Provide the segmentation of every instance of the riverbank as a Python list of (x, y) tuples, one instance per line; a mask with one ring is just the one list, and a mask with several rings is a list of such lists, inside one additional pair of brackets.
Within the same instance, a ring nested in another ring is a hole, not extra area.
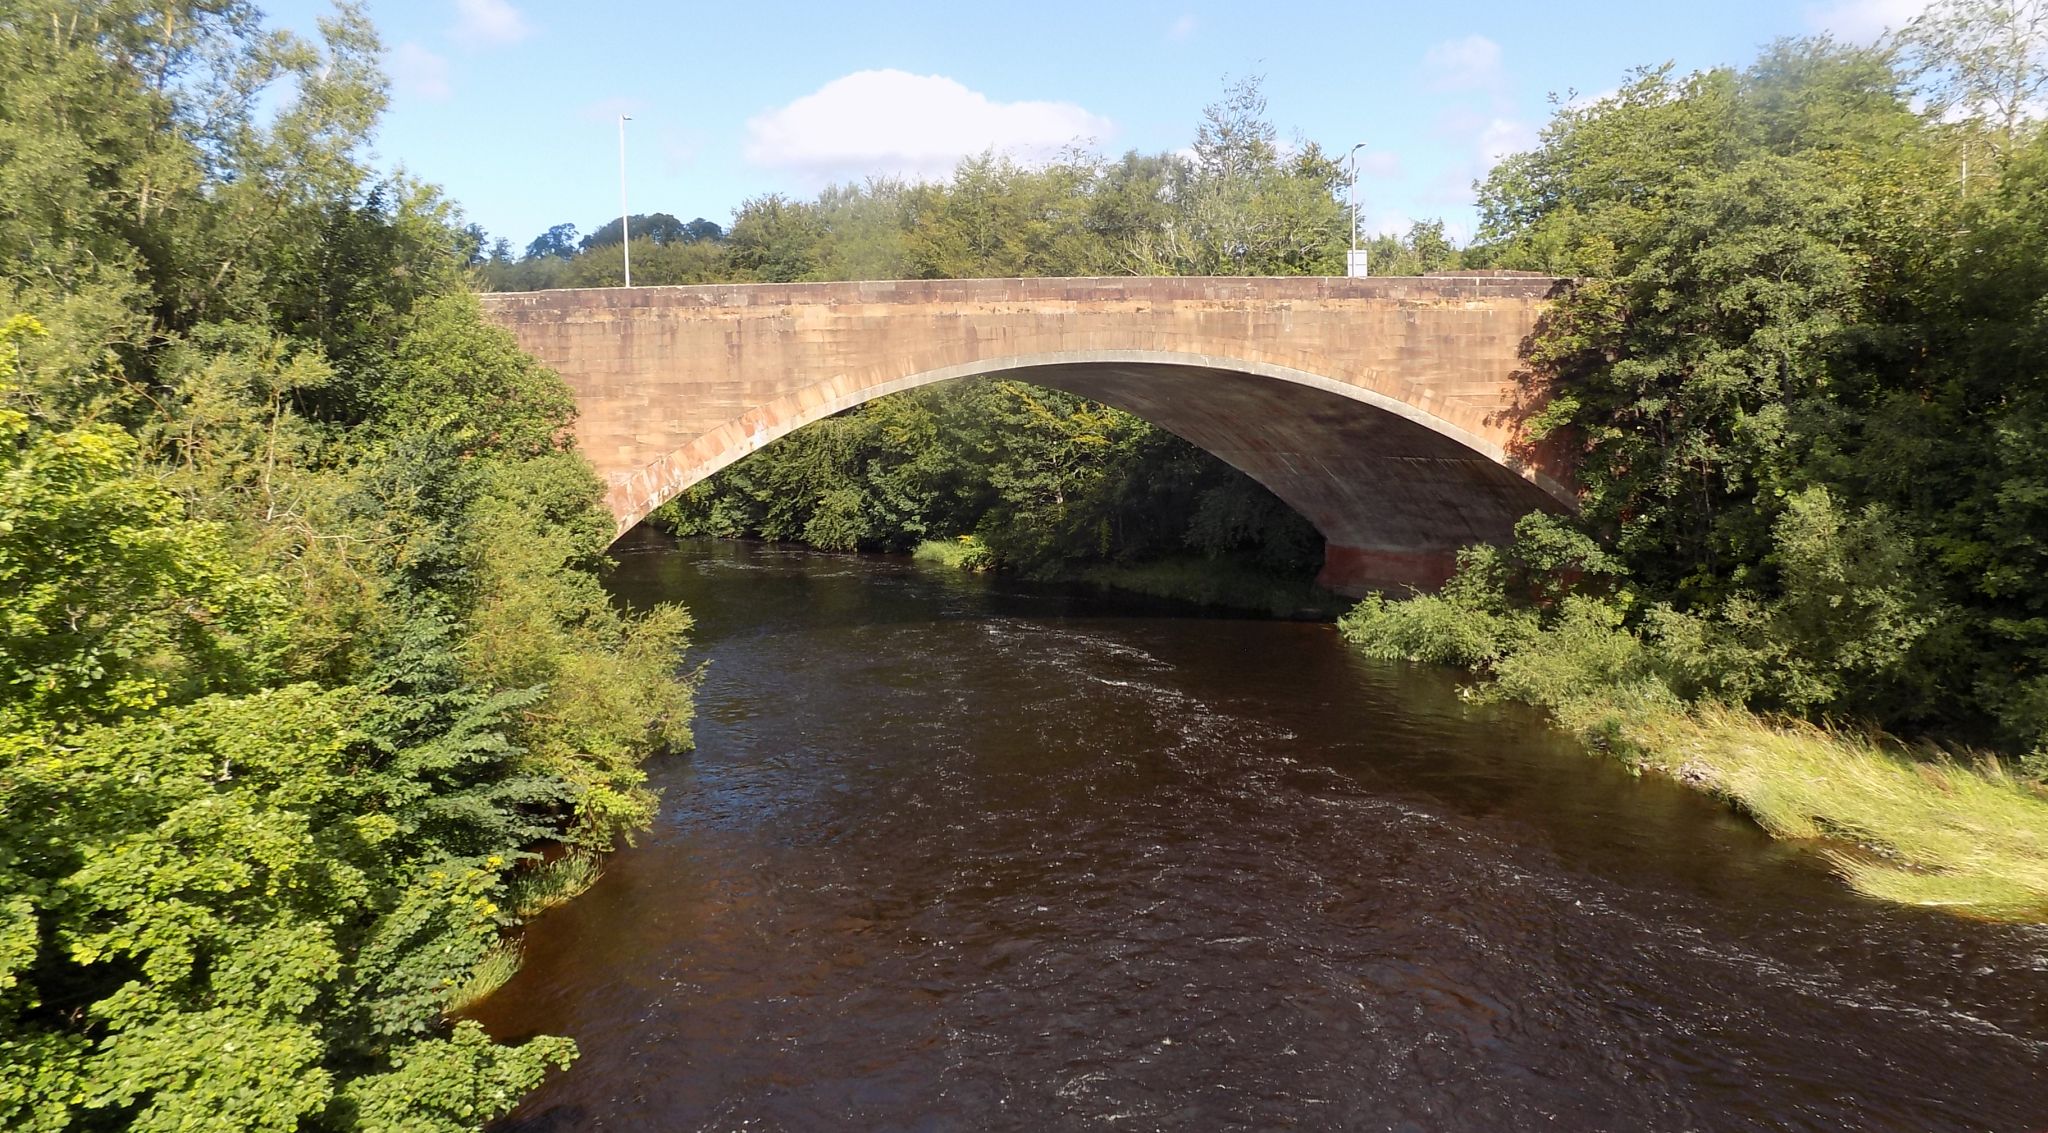
[(2012, 774), (1989, 755), (1960, 760), (1944, 752), (1915, 752), (1889, 737), (1777, 718), (1719, 705), (1680, 705), (1673, 697), (1616, 690), (1540, 702), (1560, 725), (1639, 772), (1657, 773), (1725, 800), (1777, 838), (1810, 843), (1849, 885), (1868, 896), (1905, 904), (1944, 908), (1961, 915), (2017, 923), (2048, 923), (2048, 790)]
[(1616, 709), (1585, 707), (1577, 721), (1581, 733), (1604, 740), (1632, 766), (1661, 773), (1726, 799), (1776, 837), (1813, 842), (1851, 886), (1867, 895), (1900, 903), (1943, 908), (1987, 920), (2048, 922), (2048, 793), (2013, 776), (1988, 756), (1966, 765), (1944, 755), (1923, 759), (1891, 742), (1798, 722), (1774, 722), (1741, 710), (1710, 707), (1625, 718)]
[(1770, 717), (1702, 694), (1680, 695), (1670, 659), (1621, 626), (1619, 613), (1596, 602), (1568, 599), (1552, 625), (1544, 626), (1537, 611), (1513, 607), (1483, 584), (1454, 580), (1443, 594), (1394, 601), (1370, 596), (1339, 620), (1340, 631), (1353, 647), (1373, 658), (1452, 665), (1482, 676), (1471, 696), (1534, 704), (1589, 745), (1611, 752), (1638, 771), (1653, 771), (1726, 800), (1776, 837), (1811, 842), (1855, 890), (1884, 900), (1943, 908), (1972, 917), (2027, 923), (2048, 923), (2048, 787), (2035, 776), (2014, 774), (1991, 756), (1909, 748), (1875, 729), (1821, 728), (1792, 717)]
[[(1100, 564), (1077, 567), (1056, 576), (1057, 580), (1078, 582), (1113, 591), (1172, 600), (1210, 608), (1256, 613), (1283, 618), (1333, 621), (1351, 606), (1353, 601), (1317, 586), (1309, 579), (1274, 574), (1225, 559), (1189, 556), (1132, 564)], [(976, 537), (964, 536), (955, 540), (926, 540), (913, 549), (912, 558), (921, 564), (978, 573), (994, 570), (998, 566), (993, 552)]]
[(1082, 569), (1073, 576), (1079, 581), (1107, 589), (1183, 601), (1202, 606), (1266, 614), (1281, 618), (1332, 621), (1352, 604), (1351, 600), (1323, 589), (1306, 579), (1278, 576), (1228, 561), (1189, 557), (1129, 565), (1099, 565)]

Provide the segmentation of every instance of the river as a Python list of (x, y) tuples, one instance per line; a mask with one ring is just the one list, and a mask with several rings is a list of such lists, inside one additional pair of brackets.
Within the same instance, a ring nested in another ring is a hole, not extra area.
[(474, 1013), (495, 1035), (572, 1035), (583, 1054), (500, 1126), (503, 1130), (1526, 1130), (2048, 1130), (2048, 933), (1980, 924), (1858, 898), (1809, 851), (1773, 841), (1716, 802), (1585, 753), (1526, 711), (1461, 703), (1453, 674), (1361, 660), (1324, 624), (1218, 617), (916, 567), (902, 559), (827, 555), (745, 543), (673, 542), (642, 532), (622, 544), (613, 589), (625, 602), (684, 601), (699, 617), (699, 749), (652, 764), (663, 814), (586, 894), (529, 926), (524, 969)]

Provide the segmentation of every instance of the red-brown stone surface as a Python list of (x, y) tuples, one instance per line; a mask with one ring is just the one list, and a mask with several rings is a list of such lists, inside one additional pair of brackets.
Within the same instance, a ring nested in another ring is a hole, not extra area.
[(1317, 525), (1330, 542), (1324, 582), (1344, 590), (1439, 583), (1459, 545), (1503, 538), (1521, 513), (1569, 501), (1564, 470), (1517, 460), (1521, 349), (1562, 282), (1544, 277), (1446, 276), (1411, 278), (1102, 278), (728, 285), (551, 291), (484, 296), (485, 312), (572, 385), (579, 404), (578, 443), (609, 484), (609, 502), (622, 532), (680, 490), (797, 427), (884, 394), (950, 378), (993, 372), (1073, 391), (1125, 408), (1186, 437), (1257, 478)]

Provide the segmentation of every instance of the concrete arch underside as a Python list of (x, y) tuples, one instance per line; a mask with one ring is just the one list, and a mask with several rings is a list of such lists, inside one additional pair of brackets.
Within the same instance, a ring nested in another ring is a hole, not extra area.
[(1013, 379), (1071, 392), (1124, 410), (1182, 437), (1255, 479), (1316, 526), (1327, 542), (1322, 584), (1344, 593), (1386, 588), (1433, 588), (1449, 576), (1459, 547), (1505, 540), (1517, 519), (1533, 510), (1569, 508), (1571, 492), (1538, 469), (1520, 464), (1490, 438), (1373, 390), (1272, 363), (1150, 350), (1110, 350), (998, 357), (920, 372), (877, 384), (856, 384), (841, 377), (813, 384), (748, 412), (635, 471), (623, 489), (633, 504), (619, 515), (621, 533), (688, 487), (801, 427), (880, 397), (945, 381), (981, 376)]

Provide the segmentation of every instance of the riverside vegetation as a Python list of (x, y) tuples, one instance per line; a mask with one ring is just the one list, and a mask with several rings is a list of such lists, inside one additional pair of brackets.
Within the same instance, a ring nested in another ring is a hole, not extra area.
[[(1470, 247), (1454, 248), (1434, 223), (1374, 242), (1377, 271), (1514, 268), (1577, 278), (1532, 345), (1524, 410), (1526, 438), (1576, 454), (1583, 509), (1572, 521), (1532, 516), (1512, 549), (1473, 551), (1441, 596), (1367, 600), (1341, 626), (1366, 653), (1471, 667), (1485, 678), (1476, 693), (1537, 702), (1598, 743), (1728, 797), (1779, 834), (1835, 837), (1845, 876), (1867, 892), (2003, 917), (2048, 918), (2048, 332), (2048, 152), (2037, 111), (2048, 84), (2048, 3), (1945, 0), (1875, 48), (1811, 39), (1770, 44), (1752, 64), (1684, 74), (1648, 67), (1600, 99), (1561, 99), (1536, 148), (1501, 162), (1479, 187), (1483, 227)], [(1205, 596), (1190, 577), (1255, 569), (1265, 595), (1306, 589), (1317, 540), (1270, 495), (1181, 442), (1112, 409), (1011, 382), (981, 381), (895, 395), (800, 432), (686, 493), (661, 516), (684, 532), (797, 539), (825, 548), (919, 549), (920, 557)], [(1252, 81), (1209, 109), (1190, 155), (1079, 155), (1035, 169), (978, 157), (941, 185), (873, 181), (800, 201), (765, 196), (742, 204), (730, 229), (658, 216), (634, 263), (660, 282), (1117, 273), (1338, 274), (1347, 230), (1334, 163), (1311, 143), (1283, 158)], [(482, 274), (498, 287), (615, 283), (617, 227), (579, 243), (560, 225), (515, 262), (503, 245)], [(1911, 746), (1859, 734), (1873, 729), (1916, 738)]]
[[(1775, 45), (1745, 70), (1641, 71), (1612, 96), (1559, 109), (1535, 150), (1504, 161), (1481, 187), (1482, 228), (1471, 261), (1581, 277), (1534, 344), (1528, 436), (1578, 453), (1582, 511), (1573, 525), (1532, 516), (1507, 550), (1472, 550), (1443, 594), (1404, 603), (1369, 600), (1345, 619), (1344, 632), (1371, 654), (1466, 664), (1488, 675), (1487, 694), (1533, 701), (1632, 759), (1720, 792), (1779, 834), (1834, 837), (1845, 877), (1868, 893), (1999, 917), (2048, 920), (2048, 479), (2048, 140), (2032, 110), (2048, 86), (2048, 4), (1955, 0), (1935, 6), (1878, 50), (1808, 42)], [(1915, 749), (1857, 734), (1871, 726), (1926, 740)], [(1843, 722), (1819, 732), (1799, 720)]]
[[(314, 43), (264, 28), (246, 4), (174, 0), (169, 3), (0, 4), (0, 1128), (15, 1130), (469, 1130), (504, 1112), (574, 1049), (561, 1037), (504, 1045), (447, 1012), (504, 980), (519, 960), (504, 931), (590, 877), (591, 857), (652, 813), (638, 761), (657, 746), (688, 743), (690, 687), (676, 672), (689, 619), (678, 608), (622, 617), (598, 584), (612, 525), (595, 476), (568, 444), (569, 392), (482, 320), (465, 275), (470, 256), (456, 212), (425, 185), (371, 174), (359, 154), (385, 102), (375, 35), (356, 9), (338, 8)], [(537, 848), (567, 844), (573, 853), (544, 869)]]

